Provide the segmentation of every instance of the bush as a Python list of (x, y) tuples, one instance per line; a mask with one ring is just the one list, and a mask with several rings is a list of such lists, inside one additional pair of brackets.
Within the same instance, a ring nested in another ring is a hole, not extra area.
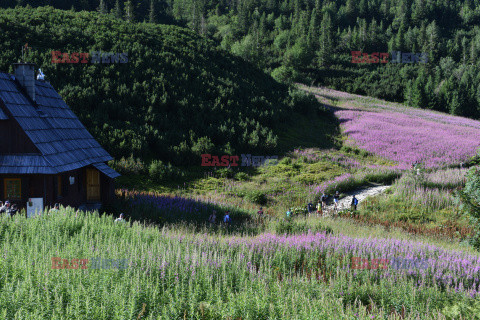
[(239, 181), (248, 181), (249, 179), (249, 178), (248, 174), (247, 174), (243, 172), (237, 172), (239, 173), (235, 174), (235, 179)]
[(342, 146), (341, 149), (341, 151), (345, 153), (349, 153), (352, 152), (352, 147), (348, 146), (344, 145), (346, 146)]
[(365, 158), (369, 156), (370, 154), (369, 152), (363, 149), (361, 149), (359, 153), (363, 158)]
[(290, 100), (290, 104), (294, 110), (294, 111), (298, 112), (302, 114), (308, 114), (313, 111), (317, 110), (319, 106), (317, 101), (314, 95), (304, 92), (294, 88), (289, 89)]
[(296, 164), (295, 162), (292, 166), (293, 169), (297, 170), (301, 169), (302, 165), (301, 164), (296, 162)]
[(246, 193), (245, 197), (248, 201), (261, 205), (266, 205), (268, 201), (266, 194), (263, 192), (258, 190), (254, 190)]
[(149, 173), (151, 178), (156, 181), (166, 181), (173, 180), (177, 178), (183, 177), (183, 172), (171, 165), (170, 163), (166, 164), (159, 160), (155, 160), (153, 161), (152, 161), (149, 167)]
[(282, 220), (278, 222), (275, 226), (275, 233), (279, 235), (288, 234), (286, 235), (295, 234), (305, 234), (309, 232), (316, 233), (321, 232), (325, 232), (328, 234), (333, 233), (333, 231), (329, 226), (324, 226), (319, 222), (310, 225), (305, 221), (299, 221), (291, 219), (289, 220)]
[(471, 301), (466, 301), (454, 302), (452, 301), (448, 303), (448, 305), (443, 308), (442, 312), (447, 318), (445, 319), (461, 319), (463, 315), (469, 315), (473, 317), (469, 319), (480, 319), (480, 301)]
[(218, 177), (223, 178), (233, 178), (234, 174), (232, 169), (227, 168), (223, 168), (216, 171)]
[(120, 160), (113, 160), (108, 163), (112, 168), (121, 174), (125, 175), (126, 174), (142, 174), (146, 173), (146, 167), (144, 163), (139, 158), (135, 159), (133, 157), (131, 154), (129, 158), (122, 157)]
[(470, 216), (470, 221), (474, 231), (472, 236), (469, 242), (478, 250), (480, 250), (480, 169), (477, 167), (470, 169), (467, 175), (467, 181), (464, 189), (460, 193), (460, 197), (462, 201), (462, 208), (464, 212)]
[(296, 71), (291, 67), (283, 66), (283, 65), (273, 70), (271, 74), (272, 78), (273, 78), (277, 81), (283, 83), (292, 83), (297, 76), (298, 76)]
[(394, 182), (397, 179), (401, 177), (401, 173), (400, 172), (391, 170), (391, 171), (385, 170), (387, 171), (380, 171), (380, 170), (376, 172), (370, 172), (366, 173), (365, 178), (365, 180), (369, 182), (380, 183), (390, 184)]

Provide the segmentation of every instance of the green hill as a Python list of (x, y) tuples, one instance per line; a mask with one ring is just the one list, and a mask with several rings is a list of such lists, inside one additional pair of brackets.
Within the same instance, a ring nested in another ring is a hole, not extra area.
[[(480, 0), (437, 1), (411, 0), (343, 0), (330, 1), (308, 0), (130, 0), (1, 0), (0, 7), (51, 5), (58, 9), (82, 11), (98, 11), (120, 20), (156, 22), (184, 26), (212, 40), (221, 48), (245, 59), (274, 76), (276, 80), (300, 82), (306, 85), (326, 86), (338, 90), (405, 103), (412, 106), (480, 119), (480, 36), (479, 22), (480, 16)], [(389, 53), (388, 63), (375, 63), (372, 53)], [(428, 58), (421, 63), (410, 60), (410, 53), (421, 54)], [(351, 54), (356, 51), (366, 55), (361, 63), (355, 63)]]
[[(0, 41), (3, 49), (0, 53), (0, 70), (12, 72), (11, 63), (19, 60), (22, 46), (26, 43), (32, 48), (26, 59), (41, 67), (45, 75), (96, 138), (116, 157), (131, 155), (170, 160), (180, 164), (199, 164), (198, 155), (205, 152), (220, 153), (262, 152), (269, 153), (301, 144), (300, 141), (283, 140), (278, 137), (286, 128), (279, 123), (288, 123), (290, 129), (297, 125), (289, 119), (297, 119), (302, 124), (313, 119), (312, 114), (321, 114), (327, 124), (333, 119), (323, 113), (317, 101), (274, 81), (271, 77), (247, 62), (215, 47), (214, 43), (189, 30), (173, 26), (126, 22), (92, 12), (79, 12), (57, 10), (50, 7), (36, 8), (21, 8), (0, 10)], [(102, 51), (128, 54), (128, 63), (97, 64), (93, 63), (52, 63), (52, 50), (64, 53)], [(317, 125), (317, 130), (325, 130), (323, 125)]]

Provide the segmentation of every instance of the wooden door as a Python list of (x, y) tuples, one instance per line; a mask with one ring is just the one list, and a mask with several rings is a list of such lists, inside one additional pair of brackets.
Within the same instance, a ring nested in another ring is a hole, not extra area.
[(88, 168), (87, 170), (86, 168), (87, 182), (87, 201), (100, 201), (100, 196), (101, 192), (100, 185), (100, 175), (98, 170)]

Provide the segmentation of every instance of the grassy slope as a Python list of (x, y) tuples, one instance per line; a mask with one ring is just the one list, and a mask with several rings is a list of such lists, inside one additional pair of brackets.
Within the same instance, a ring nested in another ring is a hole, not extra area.
[[(278, 123), (287, 122), (290, 127), (303, 127), (305, 116), (323, 124), (315, 132), (319, 140), (331, 145), (331, 139), (323, 137), (335, 131), (334, 119), (322, 113), (316, 100), (296, 95), (262, 71), (245, 61), (217, 48), (214, 43), (190, 30), (173, 26), (142, 23), (130, 23), (92, 12), (74, 12), (45, 8), (0, 9), (0, 43), (4, 49), (0, 54), (0, 70), (12, 72), (11, 63), (18, 61), (21, 47), (27, 42), (32, 49), (28, 59), (41, 67), (45, 75), (96, 138), (116, 157), (133, 154), (151, 158), (174, 161), (188, 165), (195, 165), (201, 152), (228, 153), (252, 152), (273, 153), (279, 145), (283, 151), (303, 144), (302, 139), (277, 138), (285, 129)], [(71, 52), (128, 52), (128, 64), (52, 64), (51, 51)]]
[[(338, 177), (352, 175), (354, 180), (336, 185), (340, 192), (352, 190), (370, 182), (390, 183), (392, 178), (390, 167), (396, 163), (367, 153), (362, 150), (345, 146), (340, 150), (332, 149), (324, 150), (333, 146), (340, 147), (347, 139), (328, 126), (332, 123), (324, 123), (303, 117), (300, 122), (305, 124), (299, 127), (287, 124), (281, 136), (292, 141), (298, 141), (305, 136), (303, 147), (317, 145), (323, 150), (312, 149), (289, 155), (276, 166), (257, 168), (240, 168), (228, 171), (193, 167), (184, 168), (188, 173), (185, 179), (167, 183), (156, 183), (142, 176), (129, 176), (118, 179), (121, 186), (143, 190), (152, 190), (186, 196), (199, 196), (244, 209), (254, 214), (261, 204), (270, 214), (282, 217), (288, 207), (295, 207), (299, 210), (315, 198), (314, 188)], [(462, 239), (470, 232), (467, 218), (459, 214), (459, 208), (449, 191), (461, 185), (451, 185), (448, 181), (432, 187), (428, 181), (417, 181), (410, 179), (401, 179), (386, 196), (381, 196), (361, 204), (358, 222), (369, 224), (381, 223), (386, 228), (398, 228), (418, 234)], [(383, 101), (366, 97), (310, 89), (317, 94), (322, 104), (334, 108), (338, 108), (345, 104), (384, 105)], [(417, 187), (426, 191), (428, 202), (424, 204), (422, 197), (414, 194), (406, 194), (396, 190), (416, 190)], [(326, 145), (320, 139), (315, 139), (315, 134), (319, 134), (322, 130), (336, 133)], [(238, 172), (246, 173), (246, 176), (239, 176)]]
[[(371, 319), (372, 315), (382, 318), (391, 313), (393, 307), (400, 312), (405, 305), (405, 319), (416, 319), (419, 313), (426, 319), (439, 319), (438, 312), (451, 304), (471, 305), (473, 301), (431, 287), (419, 289), (413, 281), (397, 281), (389, 277), (378, 282), (362, 280), (369, 272), (355, 279), (349, 269), (335, 272), (339, 261), (345, 263), (335, 250), (324, 253), (325, 265), (316, 266), (321, 251), (313, 250), (309, 252), (280, 243), (277, 250), (257, 250), (241, 243), (251, 240), (263, 248), (261, 239), (208, 236), (203, 232), (192, 234), (187, 227), (177, 227), (173, 230), (116, 223), (108, 216), (99, 217), (94, 214), (77, 214), (73, 211), (61, 211), (53, 215), (29, 219), (22, 217), (0, 219), (0, 247), (3, 253), (0, 262), (1, 277), (0, 282), (0, 314), (2, 318), (55, 319), (136, 319), (141, 315), (143, 319), (239, 319), (295, 319)], [(126, 270), (104, 269), (76, 269), (51, 269), (53, 257), (64, 259), (127, 259), (130, 265)], [(360, 236), (394, 236), (418, 240), (398, 233), (393, 234), (373, 228), (359, 228), (342, 219), (336, 226)], [(315, 268), (311, 274), (297, 265)], [(464, 308), (461, 313), (469, 318), (473, 314)], [(326, 278), (314, 276), (325, 273)]]

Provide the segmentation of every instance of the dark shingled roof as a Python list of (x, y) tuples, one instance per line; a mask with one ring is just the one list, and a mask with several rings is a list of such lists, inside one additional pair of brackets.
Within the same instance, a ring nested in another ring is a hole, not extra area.
[(1, 108), (0, 106), (0, 120), (5, 120), (9, 119), (8, 117)]
[(34, 154), (29, 154), (27, 155), (0, 155), (0, 174), (54, 174), (56, 173), (50, 165), (48, 164), (43, 156)]
[(94, 166), (94, 167), (105, 174), (106, 175), (111, 178), (115, 178), (119, 176), (120, 176), (117, 172), (104, 163), (97, 163), (92, 165)]
[[(3, 156), (0, 160), (0, 174), (7, 170), (19, 174), (29, 170), (34, 171), (30, 173), (51, 174), (73, 170), (93, 164), (102, 164), (113, 159), (99, 144), (87, 130), (60, 96), (48, 82), (36, 81), (36, 106), (31, 102), (20, 89), (13, 76), (5, 73), (0, 73), (0, 99), (8, 110), (37, 148), (41, 154), (36, 156), (28, 155)], [(111, 172), (107, 175), (113, 178), (120, 175), (110, 168)]]

